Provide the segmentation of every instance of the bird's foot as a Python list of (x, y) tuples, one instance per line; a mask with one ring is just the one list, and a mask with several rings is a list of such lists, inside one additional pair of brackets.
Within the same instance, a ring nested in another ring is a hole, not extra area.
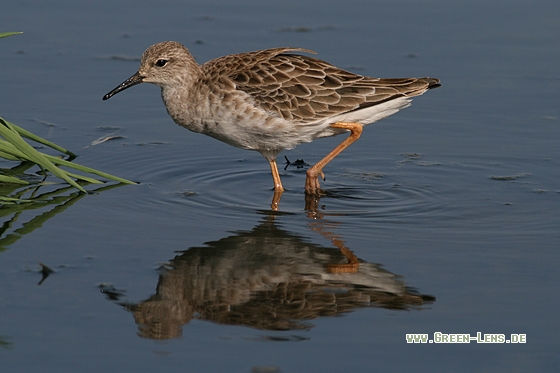
[(325, 176), (322, 170), (312, 167), (307, 170), (306, 177), (305, 190), (307, 194), (314, 195), (325, 195), (324, 191), (320, 188), (320, 184), (318, 179), (320, 175), (322, 179), (325, 180)]

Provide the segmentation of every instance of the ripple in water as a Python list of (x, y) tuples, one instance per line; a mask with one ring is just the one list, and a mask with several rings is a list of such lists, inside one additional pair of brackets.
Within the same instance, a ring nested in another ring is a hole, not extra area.
[[(133, 145), (116, 159), (128, 177), (140, 182), (142, 186), (149, 187), (153, 204), (182, 204), (209, 211), (215, 208), (217, 215), (224, 209), (255, 212), (269, 209), (273, 194), (271, 175), (267, 163), (260, 155), (247, 153), (247, 158), (233, 157), (228, 153), (207, 157), (192, 158), (193, 149), (180, 149), (173, 145), (147, 145), (141, 152)], [(435, 182), (422, 184), (406, 171), (399, 170), (386, 173), (331, 167), (327, 170), (327, 181), (321, 183), (327, 194), (317, 203), (317, 208), (339, 215), (367, 215), (387, 219), (407, 217), (449, 215), (448, 203), (442, 192), (442, 185)], [(298, 213), (306, 208), (304, 186), (306, 168), (289, 167), (284, 171), (284, 164), (279, 164), (280, 172), (286, 190), (281, 197), (280, 211)], [(419, 167), (426, 180), (435, 175), (434, 167)]]

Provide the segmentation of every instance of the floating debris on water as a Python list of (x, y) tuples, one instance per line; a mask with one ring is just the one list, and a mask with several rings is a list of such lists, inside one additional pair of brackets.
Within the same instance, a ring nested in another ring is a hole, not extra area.
[(38, 263), (41, 267), (40, 273), (42, 274), (42, 278), (39, 282), (38, 285), (41, 285), (46, 279), (50, 274), (54, 272), (51, 268), (47, 266), (42, 263)]
[(295, 166), (299, 169), (304, 167), (311, 166), (302, 159), (296, 159), (296, 161), (294, 162), (289, 161), (289, 160), (285, 155), (286, 165), (284, 169), (285, 171), (288, 167), (289, 166)]
[(490, 178), (494, 180), (505, 181), (510, 181), (530, 176), (530, 174), (528, 173), (521, 173), (523, 174), (509, 175), (505, 175), (501, 176), (497, 175), (491, 175)]

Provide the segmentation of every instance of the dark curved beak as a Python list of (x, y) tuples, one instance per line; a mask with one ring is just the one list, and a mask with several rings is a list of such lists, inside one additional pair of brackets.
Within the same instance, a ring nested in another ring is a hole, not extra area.
[(103, 95), (103, 100), (106, 100), (110, 98), (114, 95), (128, 88), (143, 82), (144, 77), (139, 74), (139, 72), (138, 72), (132, 76), (119, 85), (111, 91), (104, 96)]

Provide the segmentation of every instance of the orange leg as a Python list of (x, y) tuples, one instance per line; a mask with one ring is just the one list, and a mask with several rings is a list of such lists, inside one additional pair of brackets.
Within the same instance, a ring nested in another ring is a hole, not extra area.
[(305, 187), (306, 193), (311, 194), (320, 194), (321, 192), (318, 176), (321, 175), (324, 180), (324, 175), (322, 169), (332, 160), (351, 144), (361, 137), (363, 126), (358, 123), (352, 123), (338, 122), (331, 125), (332, 128), (346, 129), (350, 131), (350, 136), (347, 138), (326, 156), (316, 164), (307, 170), (307, 173)]
[(269, 161), (269, 163), (271, 170), (274, 183), (274, 193), (273, 198), (271, 204), (271, 209), (277, 212), (282, 193), (284, 189), (282, 185), (277, 165), (275, 158)]
[(284, 190), (280, 177), (276, 161), (275, 159), (271, 159), (273, 160), (269, 160), (269, 163), (271, 170), (274, 183), (274, 191), (277, 192), (283, 192)]

